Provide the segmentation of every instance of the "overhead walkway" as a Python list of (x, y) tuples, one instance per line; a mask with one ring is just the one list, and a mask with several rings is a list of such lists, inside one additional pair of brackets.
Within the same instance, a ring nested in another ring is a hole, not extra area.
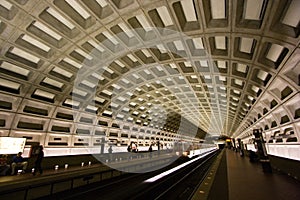
[(227, 149), (219, 159), (216, 164), (211, 167), (211, 170), (204, 181), (199, 187), (195, 193), (193, 199), (211, 199), (213, 200), (218, 199), (227, 200), (225, 199), (234, 200), (249, 200), (247, 199), (264, 200), (268, 199), (277, 200), (293, 200), (300, 199), (300, 182), (292, 177), (275, 170), (271, 173), (264, 173), (260, 162), (250, 162), (248, 156), (242, 157), (234, 151)]

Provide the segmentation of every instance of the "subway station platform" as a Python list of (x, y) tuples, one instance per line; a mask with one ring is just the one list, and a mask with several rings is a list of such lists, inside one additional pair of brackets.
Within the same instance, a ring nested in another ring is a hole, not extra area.
[[(300, 182), (292, 177), (273, 169), (273, 173), (264, 173), (260, 162), (250, 162), (248, 156), (241, 157), (239, 153), (229, 149), (225, 149), (220, 153), (201, 184), (194, 194), (192, 199), (229, 200), (249, 200), (247, 199), (264, 200), (268, 199), (277, 200), (292, 200), (300, 199)], [(102, 164), (92, 164), (94, 165), (81, 167), (79, 166), (72, 166), (67, 169), (52, 170), (45, 170), (43, 174), (34, 176), (30, 173), (23, 174), (12, 176), (0, 176), (0, 199), (25, 199), (34, 199), (41, 198), (50, 194), (69, 192), (82, 186), (86, 187), (92, 183), (103, 181), (102, 183), (111, 183), (110, 179), (118, 180), (123, 174)], [(118, 185), (112, 187), (117, 189)], [(129, 163), (125, 161), (123, 164)], [(133, 164), (135, 161), (131, 161)]]
[[(292, 177), (273, 169), (271, 173), (265, 173), (260, 162), (250, 162), (248, 156), (241, 157), (239, 153), (232, 150), (226, 149), (222, 156), (219, 159), (219, 163), (215, 169), (211, 169), (211, 173), (200, 186), (194, 195), (193, 200), (198, 199), (209, 199), (213, 200), (218, 199), (227, 200), (225, 199), (234, 200), (249, 200), (247, 199), (264, 200), (268, 199), (277, 200), (293, 200), (300, 199), (300, 182)], [(209, 186), (209, 179), (213, 179), (211, 185), (209, 192), (207, 190), (207, 186), (205, 189), (205, 184)]]
[(62, 165), (58, 170), (50, 169), (45, 169), (42, 175), (38, 173), (34, 176), (28, 171), (24, 174), (0, 176), (0, 199), (33, 199), (42, 198), (45, 196), (51, 196), (57, 193), (73, 190), (80, 187), (95, 183), (106, 181), (110, 182), (110, 179), (118, 179), (120, 175), (126, 174), (131, 170), (136, 171), (160, 166), (172, 162), (169, 160), (174, 158), (169, 154), (155, 154), (154, 151), (153, 157), (149, 158), (145, 156), (136, 156), (127, 160), (116, 160), (103, 164), (99, 162), (89, 165), (85, 162), (85, 166), (75, 165), (77, 166), (72, 165), (65, 169)]

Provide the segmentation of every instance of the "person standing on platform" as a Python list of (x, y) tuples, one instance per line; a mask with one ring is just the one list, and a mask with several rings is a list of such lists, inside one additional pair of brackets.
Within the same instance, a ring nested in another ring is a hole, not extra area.
[(129, 144), (127, 148), (127, 151), (130, 152), (131, 152), (131, 145)]
[(37, 153), (37, 158), (35, 162), (34, 170), (33, 175), (35, 175), (38, 170), (40, 174), (40, 176), (43, 172), (43, 170), (41, 164), (44, 157), (43, 147), (44, 146), (40, 145)]
[(109, 156), (109, 160), (112, 161), (112, 153), (113, 149), (112, 151), (112, 145), (111, 145), (108, 150)]
[(7, 154), (3, 154), (0, 159), (0, 175), (1, 175), (5, 176), (10, 167), (7, 163), (7, 159), (8, 155)]
[(152, 153), (153, 149), (152, 148), (152, 144), (151, 144), (148, 151), (149, 151), (150, 160), (151, 158), (152, 160)]
[(23, 172), (24, 174), (27, 167), (28, 163), (26, 160), (25, 162), (22, 156), (22, 152), (19, 152), (15, 157), (14, 155), (11, 166), (12, 167), (12, 171), (11, 175), (14, 175), (15, 173), (15, 168), (18, 167), (22, 167), (22, 174)]

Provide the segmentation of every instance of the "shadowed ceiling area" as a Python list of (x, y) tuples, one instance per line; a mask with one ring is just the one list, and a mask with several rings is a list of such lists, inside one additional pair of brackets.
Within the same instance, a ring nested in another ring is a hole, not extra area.
[(142, 140), (141, 145), (149, 144), (152, 138), (162, 140), (166, 144), (180, 138), (190, 141), (204, 139), (206, 134), (245, 138), (251, 135), (253, 129), (258, 128), (268, 133), (270, 138), (277, 131), (284, 133), (292, 130), (298, 134), (300, 129), (299, 79), (300, 75), (299, 55), (299, 37), (300, 1), (294, 0), (283, 1), (277, 0), (98, 0), (1, 0), (0, 5), (0, 43), (1, 47), (0, 74), (0, 136), (26, 137), (28, 141), (39, 142), (48, 147), (66, 146), (71, 147), (86, 145), (93, 147), (99, 145), (102, 137), (121, 144), (127, 144), (128, 137), (120, 140), (121, 134), (131, 134)]

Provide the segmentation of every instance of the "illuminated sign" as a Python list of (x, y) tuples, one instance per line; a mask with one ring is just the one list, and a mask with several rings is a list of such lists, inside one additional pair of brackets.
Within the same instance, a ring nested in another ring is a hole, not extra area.
[(23, 152), (25, 146), (26, 140), (26, 138), (22, 138), (6, 137), (0, 137), (0, 154), (17, 154), (19, 152)]

